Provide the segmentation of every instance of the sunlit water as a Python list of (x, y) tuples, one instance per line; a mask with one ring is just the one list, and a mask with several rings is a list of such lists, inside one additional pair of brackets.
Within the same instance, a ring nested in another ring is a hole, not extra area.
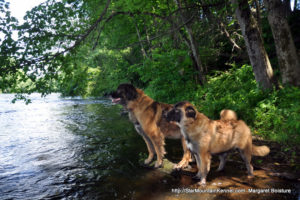
[[(76, 198), (86, 197), (91, 193), (105, 196), (117, 195), (113, 187), (107, 190), (101, 189), (101, 179), (112, 174), (115, 169), (109, 170), (118, 162), (122, 162), (122, 160), (116, 160), (119, 156), (113, 155), (114, 151), (108, 145), (118, 145), (115, 149), (120, 149), (119, 144), (117, 144), (114, 138), (118, 141), (125, 142), (121, 145), (126, 145), (126, 141), (122, 141), (122, 137), (134, 134), (127, 134), (133, 132), (132, 126), (126, 119), (121, 118), (118, 107), (112, 107), (109, 101), (101, 100), (63, 99), (55, 94), (51, 95), (44, 99), (38, 94), (31, 95), (32, 103), (26, 106), (23, 102), (18, 102), (14, 104), (10, 103), (14, 95), (2, 94), (0, 96), (0, 199), (32, 199), (55, 198), (69, 197)], [(98, 186), (98, 191), (87, 191), (91, 188)], [(111, 124), (114, 120), (116, 124)], [(119, 134), (123, 134), (118, 138)]]
[[(149, 199), (197, 199), (201, 198), (210, 199), (218, 198), (225, 199), (240, 199), (240, 194), (236, 196), (215, 193), (211, 194), (175, 194), (173, 188), (197, 188), (196, 182), (186, 175), (171, 175), (162, 172), (141, 167), (139, 163), (146, 153), (146, 147), (141, 137), (136, 134), (132, 124), (128, 121), (128, 117), (120, 115), (121, 107), (112, 104), (107, 100), (61, 98), (56, 93), (42, 99), (38, 93), (31, 96), (32, 103), (26, 106), (23, 102), (11, 103), (14, 95), (6, 94), (0, 94), (0, 199), (31, 199)], [(216, 188), (290, 188), (294, 191), (292, 195), (261, 195), (244, 193), (243, 199), (277, 199), (282, 197), (286, 199), (297, 199), (297, 191), (294, 187), (299, 187), (299, 184), (291, 183), (270, 177), (262, 170), (255, 170), (256, 179), (251, 183), (244, 182), (245, 172), (229, 162), (224, 173), (214, 173), (218, 163), (213, 163), (212, 170), (208, 179), (209, 183), (208, 187)], [(167, 141), (167, 157), (176, 162), (180, 159), (181, 153), (180, 143)]]

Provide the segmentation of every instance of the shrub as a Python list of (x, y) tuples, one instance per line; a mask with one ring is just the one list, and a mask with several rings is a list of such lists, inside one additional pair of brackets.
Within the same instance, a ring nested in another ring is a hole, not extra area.
[(254, 129), (253, 133), (262, 135), (266, 138), (280, 142), (295, 144), (300, 142), (300, 88), (292, 87), (287, 86), (278, 90), (264, 92), (258, 88), (253, 74), (251, 66), (245, 65), (240, 68), (234, 67), (226, 72), (218, 72), (213, 76), (208, 78), (208, 82), (205, 86), (198, 89), (194, 96), (192, 102), (197, 105), (198, 109), (209, 117), (215, 119), (219, 119), (219, 114), (222, 109), (231, 109), (236, 111), (239, 118), (243, 120)]

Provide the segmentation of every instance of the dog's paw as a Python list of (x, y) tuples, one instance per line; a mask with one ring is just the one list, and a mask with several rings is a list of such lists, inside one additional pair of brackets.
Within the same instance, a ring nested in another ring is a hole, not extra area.
[(253, 179), (254, 177), (254, 175), (252, 173), (251, 175), (247, 175), (248, 180), (249, 179)]
[(179, 171), (184, 168), (181, 164), (176, 164), (173, 166), (173, 170), (178, 171)]
[(198, 185), (203, 186), (207, 185), (206, 184), (206, 179), (202, 179), (202, 180), (198, 182)]
[(153, 158), (149, 158), (145, 160), (144, 161), (144, 165), (148, 165), (152, 162)]
[(163, 162), (160, 162), (156, 161), (154, 167), (155, 169), (163, 167)]

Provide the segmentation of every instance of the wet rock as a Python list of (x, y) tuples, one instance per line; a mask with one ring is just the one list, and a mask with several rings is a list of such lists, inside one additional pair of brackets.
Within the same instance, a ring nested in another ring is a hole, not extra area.
[[(175, 164), (175, 163), (172, 162), (167, 159), (163, 159), (163, 163), (162, 167), (155, 169), (157, 170), (164, 173), (171, 174), (173, 172), (173, 168)], [(145, 166), (145, 167), (154, 168), (155, 162), (152, 162), (149, 166)]]

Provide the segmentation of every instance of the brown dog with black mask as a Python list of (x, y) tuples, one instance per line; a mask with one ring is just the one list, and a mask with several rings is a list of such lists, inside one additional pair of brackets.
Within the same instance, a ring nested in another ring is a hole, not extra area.
[(168, 112), (166, 117), (169, 122), (173, 121), (181, 128), (181, 132), (185, 139), (188, 147), (194, 155), (196, 159), (198, 170), (197, 177), (200, 178), (200, 185), (206, 184), (206, 177), (210, 169), (211, 155), (216, 154), (222, 154), (220, 165), (218, 170), (222, 170), (224, 168), (226, 157), (226, 152), (232, 149), (238, 149), (246, 165), (249, 176), (253, 176), (253, 166), (250, 164), (252, 155), (259, 156), (266, 156), (271, 150), (266, 146), (256, 146), (252, 144), (252, 137), (250, 129), (243, 120), (237, 120), (235, 112), (230, 110), (223, 110), (221, 113), (221, 120), (212, 120), (196, 110), (192, 104), (188, 102), (181, 102), (176, 104), (172, 110)]
[(185, 140), (181, 135), (179, 127), (173, 123), (169, 123), (164, 117), (164, 113), (172, 109), (172, 105), (154, 101), (153, 99), (148, 96), (141, 90), (136, 88), (130, 84), (120, 84), (115, 92), (111, 93), (112, 102), (115, 103), (121, 104), (125, 109), (129, 111), (129, 118), (133, 123), (135, 127), (137, 132), (142, 136), (147, 146), (149, 154), (148, 158), (144, 162), (147, 166), (153, 160), (155, 153), (157, 156), (157, 160), (155, 164), (155, 168), (161, 167), (163, 163), (163, 159), (165, 152), (165, 138), (177, 139), (181, 139), (184, 154), (182, 160), (178, 164), (173, 167), (177, 169), (183, 168), (187, 166), (191, 158), (190, 151), (187, 149)]

